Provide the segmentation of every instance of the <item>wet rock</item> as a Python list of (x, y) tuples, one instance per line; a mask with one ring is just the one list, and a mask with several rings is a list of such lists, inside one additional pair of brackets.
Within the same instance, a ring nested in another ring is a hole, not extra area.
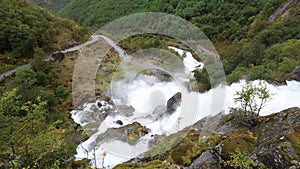
[(181, 92), (178, 92), (170, 98), (167, 102), (167, 111), (168, 113), (172, 113), (176, 110), (178, 106), (180, 106), (182, 98)]
[(122, 126), (123, 124), (124, 123), (120, 120), (118, 120), (117, 119), (116, 124), (118, 124)]
[(120, 113), (126, 116), (127, 117), (132, 116), (134, 111), (135, 111), (134, 106), (133, 108), (130, 104), (130, 106), (124, 105), (117, 105), (116, 108), (118, 111)]
[(97, 102), (97, 105), (100, 109), (102, 106), (103, 105), (99, 102)]
[(119, 140), (120, 141), (127, 142), (128, 144), (135, 145), (136, 141), (141, 137), (142, 137), (149, 133), (148, 132), (149, 129), (137, 122), (133, 122), (135, 123), (130, 124), (117, 128), (109, 128), (106, 132), (102, 134), (97, 137), (96, 141), (98, 144), (103, 142)]
[(286, 78), (286, 80), (291, 81), (289, 80), (294, 80), (300, 82), (300, 66), (297, 66)]

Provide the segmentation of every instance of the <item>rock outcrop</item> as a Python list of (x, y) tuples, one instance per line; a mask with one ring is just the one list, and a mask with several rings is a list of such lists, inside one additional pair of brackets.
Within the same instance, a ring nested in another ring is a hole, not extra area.
[(300, 66), (297, 66), (286, 78), (286, 80), (294, 80), (300, 82)]
[(181, 92), (178, 92), (170, 98), (167, 102), (167, 112), (170, 113), (174, 112), (181, 103), (182, 97)]
[(133, 106), (121, 105), (116, 105), (116, 108), (118, 112), (126, 116), (127, 117), (132, 116), (134, 111), (135, 111), (134, 107)]
[(220, 156), (215, 153), (215, 152), (211, 150), (207, 150), (202, 153), (201, 156), (194, 160), (192, 164), (187, 168), (189, 169), (193, 169), (208, 168), (221, 169), (220, 160)]
[(133, 122), (135, 123), (130, 124), (117, 128), (109, 128), (106, 132), (102, 134), (97, 137), (96, 141), (98, 144), (103, 142), (106, 141), (112, 140), (113, 141), (117, 140), (129, 143), (129, 144), (134, 145), (139, 138), (145, 136), (149, 132), (147, 128), (139, 123), (137, 122)]
[[(233, 114), (225, 115), (221, 113), (211, 117), (204, 118), (193, 125), (190, 130), (186, 129), (188, 133), (183, 138), (179, 139), (180, 132), (170, 136), (154, 136), (153, 145), (165, 145), (171, 141), (175, 137), (178, 142), (170, 144), (171, 148), (166, 152), (162, 152), (154, 157), (154, 158), (165, 162), (171, 168), (175, 166), (182, 168), (196, 169), (207, 168), (224, 168), (222, 161), (226, 161), (230, 159), (232, 154), (240, 150), (243, 156), (244, 160), (250, 161), (252, 168), (259, 168), (264, 165), (267, 168), (280, 169), (284, 168), (289, 169), (295, 169), (300, 168), (300, 108), (294, 107), (283, 111), (266, 116), (260, 117), (257, 126), (249, 128), (240, 124), (235, 118)], [(140, 163), (148, 163), (152, 161), (150, 157), (140, 160)], [(241, 163), (244, 161), (238, 161)]]
[(261, 162), (270, 168), (277, 169), (295, 167), (300, 167), (300, 163), (296, 164), (292, 163), (294, 161), (300, 162), (300, 108), (290, 108), (274, 115), (268, 118), (262, 123), (255, 128), (254, 131), (258, 136), (257, 143), (253, 152), (253, 156), (258, 158), (256, 159)]

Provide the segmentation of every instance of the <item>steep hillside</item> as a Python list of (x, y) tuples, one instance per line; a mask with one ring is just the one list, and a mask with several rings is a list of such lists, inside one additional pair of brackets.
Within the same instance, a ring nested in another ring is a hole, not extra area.
[(47, 9), (55, 13), (56, 13), (66, 6), (70, 1), (71, 3), (71, 0), (29, 0), (35, 4)]
[(105, 24), (113, 20), (125, 15), (134, 13), (150, 11), (159, 11), (158, 2), (151, 1), (145, 0), (135, 0), (131, 1), (127, 0), (123, 1), (118, 1), (112, 0), (114, 1), (100, 0), (101, 1), (95, 0), (73, 0), (63, 9), (57, 14), (61, 16), (69, 18), (84, 25), (89, 26), (100, 26)]
[(18, 62), (23, 62), (32, 57), (36, 48), (41, 48), (46, 53), (55, 51), (84, 41), (85, 39), (86, 32), (83, 27), (79, 26), (74, 22), (67, 19), (57, 17), (47, 11), (27, 2), (26, 0), (1, 0), (0, 13), (0, 53), (0, 59), (1, 69), (10, 68), (18, 64)]
[(103, 0), (99, 1), (95, 0), (90, 1), (86, 0), (74, 0), (65, 8), (59, 13), (60, 16), (67, 17), (88, 26), (101, 26), (113, 20), (125, 15), (139, 12), (152, 11), (163, 12), (177, 15), (192, 22), (204, 30), (207, 35), (211, 37), (216, 34), (224, 32), (224, 36), (227, 35), (226, 37), (221, 37), (224, 39), (233, 39), (236, 37), (241, 37), (246, 34), (247, 27), (244, 27), (253, 21), (254, 17), (262, 7), (263, 1), (225, 1), (214, 1), (204, 0), (200, 1), (194, 0), (187, 2), (183, 0), (174, 0), (168, 1), (162, 0), (150, 1), (146, 0), (140, 1), (135, 0), (131, 1), (127, 0), (123, 1), (109, 1)]
[[(297, 46), (298, 40), (300, 36), (299, 1), (295, 0), (283, 1), (285, 0), (249, 1), (217, 1), (202, 0), (200, 1), (193, 0), (188, 2), (181, 0), (171, 0), (167, 1), (163, 0), (149, 1), (95, 1), (97, 0), (88, 1), (74, 0), (59, 13), (59, 15), (72, 19), (80, 23), (96, 29), (109, 22), (119, 17), (133, 13), (148, 11), (158, 11), (177, 15), (188, 20), (199, 27), (212, 41), (216, 47), (221, 57), (227, 78), (228, 83), (232, 83), (243, 77), (250, 80), (261, 79), (283, 83), (287, 74), (300, 64), (299, 60), (299, 50)], [(136, 41), (132, 46), (136, 46), (140, 43)]]

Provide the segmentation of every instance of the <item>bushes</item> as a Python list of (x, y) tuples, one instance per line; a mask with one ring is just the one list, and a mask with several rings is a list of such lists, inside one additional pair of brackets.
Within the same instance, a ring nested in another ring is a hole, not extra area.
[(264, 82), (259, 82), (259, 83), (255, 85), (249, 82), (247, 82), (242, 88), (242, 90), (236, 92), (234, 100), (238, 105), (239, 106), (230, 108), (230, 111), (236, 115), (236, 119), (243, 124), (245, 124), (248, 126), (254, 126), (257, 124), (260, 111), (265, 106), (267, 101), (271, 99), (272, 94), (270, 94)]
[[(39, 51), (34, 50), (36, 48), (40, 48), (46, 52), (51, 52), (60, 49), (69, 45), (68, 42), (77, 42), (85, 40), (86, 31), (81, 27), (77, 25), (73, 22), (66, 19), (59, 18), (55, 16), (49, 12), (33, 5), (24, 0), (4, 0), (0, 7), (1, 14), (1, 18), (0, 27), (1, 31), (0, 36), (0, 54), (10, 57), (19, 59), (23, 58), (27, 59), (32, 58), (36, 51), (40, 55)], [(59, 38), (64, 37), (64, 40)]]
[(231, 153), (230, 158), (229, 160), (225, 161), (223, 161), (223, 166), (229, 166), (234, 168), (235, 169), (251, 169), (256, 166), (257, 167), (260, 169), (266, 169), (266, 167), (261, 163), (254, 162), (251, 158), (246, 155), (245, 155), (237, 148), (234, 153)]

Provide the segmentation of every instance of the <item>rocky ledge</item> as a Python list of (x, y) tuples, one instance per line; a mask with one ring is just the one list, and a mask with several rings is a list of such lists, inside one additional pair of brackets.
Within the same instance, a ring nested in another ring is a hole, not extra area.
[[(295, 169), (300, 168), (300, 108), (296, 107), (266, 116), (260, 117), (257, 126), (250, 128), (238, 124), (235, 120), (233, 114), (225, 115), (221, 113), (213, 117), (205, 118), (199, 121), (186, 132), (186, 136), (178, 142), (159, 154), (149, 158), (139, 159), (137, 163), (135, 160), (119, 165), (115, 168), (143, 168), (145, 165), (149, 168), (153, 167), (168, 168), (172, 169), (175, 168), (203, 169), (212, 168), (231, 168), (228, 166), (225, 167), (224, 162), (230, 160), (233, 154), (239, 151), (251, 162), (250, 168), (262, 168), (262, 166), (266, 168), (280, 169), (284, 168), (289, 169)], [(157, 146), (152, 147), (149, 152), (164, 148), (167, 143), (178, 135), (183, 134), (179, 132), (164, 138), (164, 136), (154, 137), (160, 139), (155, 141)], [(211, 122), (210, 127), (203, 127)]]

